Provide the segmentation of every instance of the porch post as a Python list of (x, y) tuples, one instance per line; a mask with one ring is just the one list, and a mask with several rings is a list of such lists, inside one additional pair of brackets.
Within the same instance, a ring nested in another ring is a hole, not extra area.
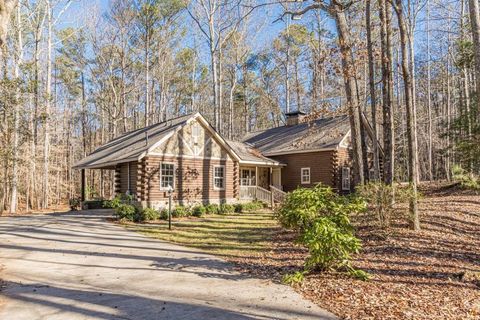
[(86, 200), (86, 178), (85, 169), (81, 169), (81, 202), (87, 201)]
[(255, 180), (256, 178), (255, 183), (255, 200), (257, 200), (257, 196), (258, 182), (258, 166), (256, 166), (255, 169)]

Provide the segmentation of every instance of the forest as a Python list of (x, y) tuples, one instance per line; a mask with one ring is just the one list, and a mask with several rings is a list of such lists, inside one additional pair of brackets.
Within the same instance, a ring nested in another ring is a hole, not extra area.
[[(0, 5), (1, 58), (0, 101), (0, 212), (32, 211), (62, 205), (79, 194), (79, 172), (71, 169), (72, 164), (106, 142), (126, 132), (191, 112), (201, 112), (221, 134), (231, 139), (239, 139), (247, 133), (284, 124), (286, 112), (300, 110), (316, 117), (337, 114), (350, 114), (355, 180), (360, 183), (381, 178), (385, 183), (408, 182), (413, 191), (409, 210), (416, 217), (416, 186), (419, 181), (451, 180), (456, 170), (472, 177), (480, 172), (480, 118), (478, 98), (480, 91), (480, 20), (478, 2), (474, 0), (280, 1), (246, 0), (113, 0), (109, 1), (37, 0), (1, 0)], [(89, 195), (108, 198), (113, 194), (112, 172), (91, 170), (88, 174)], [(366, 167), (367, 129), (379, 143), (371, 143), (374, 162), (373, 173)]]

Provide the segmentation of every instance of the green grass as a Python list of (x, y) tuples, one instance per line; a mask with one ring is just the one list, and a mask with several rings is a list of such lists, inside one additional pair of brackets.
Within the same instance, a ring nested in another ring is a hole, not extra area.
[(277, 231), (279, 227), (272, 213), (260, 213), (237, 214), (227, 215), (211, 215), (201, 218), (188, 218), (172, 220), (172, 230), (168, 230), (168, 222), (164, 221), (157, 221), (144, 224), (127, 224), (129, 228), (151, 237), (183, 245), (200, 249), (218, 255), (237, 257), (257, 255), (260, 252), (269, 248), (269, 242), (273, 233)]

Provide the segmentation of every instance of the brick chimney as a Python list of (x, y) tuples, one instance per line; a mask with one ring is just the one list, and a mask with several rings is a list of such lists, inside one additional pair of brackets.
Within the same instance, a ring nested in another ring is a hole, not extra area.
[(292, 126), (300, 124), (306, 115), (304, 112), (299, 111), (295, 111), (293, 112), (285, 113), (286, 121), (286, 125), (288, 126)]

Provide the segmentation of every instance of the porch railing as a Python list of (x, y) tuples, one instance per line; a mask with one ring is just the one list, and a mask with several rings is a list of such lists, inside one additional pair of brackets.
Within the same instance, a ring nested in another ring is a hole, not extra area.
[(286, 194), (285, 192), (273, 186), (269, 186), (271, 190), (268, 190), (259, 186), (240, 186), (240, 200), (255, 200), (263, 202), (267, 204), (273, 208), (276, 204), (281, 203), (285, 200)]
[(240, 199), (253, 200), (257, 199), (256, 198), (256, 186), (240, 186)]
[(287, 193), (282, 190), (281, 190), (276, 187), (271, 185), (270, 187), (272, 195), (272, 202), (275, 203), (283, 203), (285, 200)]
[(272, 195), (270, 191), (259, 186), (257, 186), (256, 193), (256, 200), (264, 202), (268, 204), (270, 204)]

